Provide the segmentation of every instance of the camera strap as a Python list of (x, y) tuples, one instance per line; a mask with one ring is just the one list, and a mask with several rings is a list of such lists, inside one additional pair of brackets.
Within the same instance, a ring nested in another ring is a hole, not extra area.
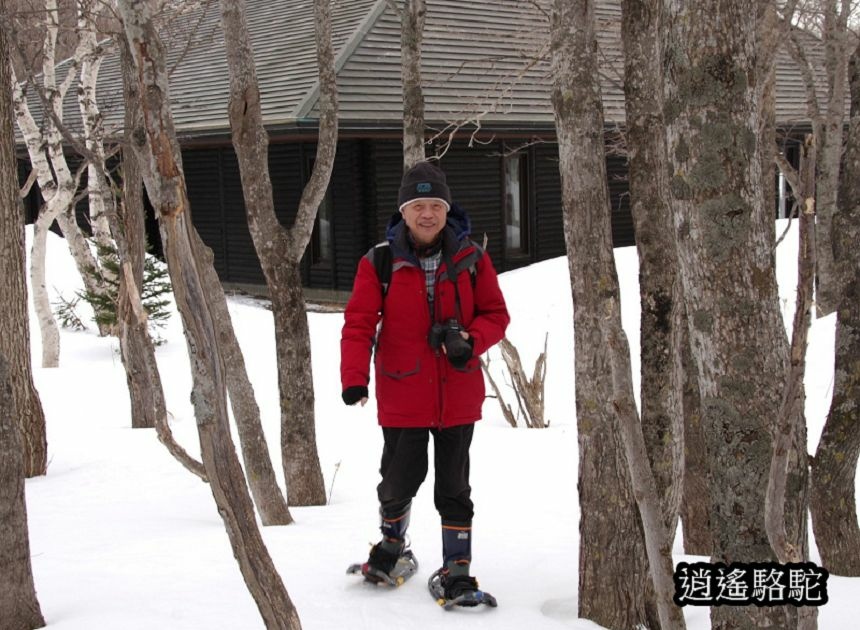
[(449, 252), (443, 248), (443, 256), (446, 267), (446, 277), (453, 283), (455, 295), (455, 304), (457, 320), (462, 326), (463, 322), (462, 311), (459, 293), (456, 270)]

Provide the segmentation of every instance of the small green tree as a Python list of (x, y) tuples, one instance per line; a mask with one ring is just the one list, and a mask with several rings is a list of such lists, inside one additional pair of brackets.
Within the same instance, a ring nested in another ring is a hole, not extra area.
[[(154, 343), (159, 346), (163, 341), (154, 334), (158, 328), (163, 328), (170, 316), (168, 308), (170, 301), (167, 297), (172, 291), (167, 269), (165, 265), (152, 256), (146, 256), (144, 262), (144, 273), (141, 294), (141, 299), (148, 316), (150, 327), (150, 334), (155, 336)], [(86, 301), (93, 309), (96, 324), (114, 329), (118, 326), (117, 311), (119, 288), (119, 280), (121, 273), (118, 254), (115, 245), (105, 246), (95, 244), (96, 249), (102, 268), (108, 271), (107, 291), (101, 294), (86, 290), (77, 292), (78, 297)]]

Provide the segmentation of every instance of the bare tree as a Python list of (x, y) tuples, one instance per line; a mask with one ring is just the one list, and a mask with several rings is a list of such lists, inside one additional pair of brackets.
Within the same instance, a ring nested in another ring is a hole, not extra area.
[(137, 68), (143, 113), (142, 126), (132, 132), (133, 146), (139, 157), (148, 194), (158, 214), (166, 258), (187, 340), (193, 379), (192, 401), (196, 416), (204, 465), (218, 510), (221, 515), (242, 574), (268, 628), (300, 628), (298, 615), (274, 566), (257, 527), (250, 498), (229, 432), (224, 360), (221, 353), (214, 301), (223, 297), (207, 293), (207, 273), (202, 270), (213, 265), (201, 254), (201, 242), (192, 225), (179, 148), (169, 104), (169, 91), (163, 47), (152, 22), (154, 0), (119, 0), (118, 5)]
[(282, 451), (288, 498), (290, 505), (323, 505), (326, 501), (325, 488), (316, 448), (313, 385), (308, 325), (299, 269), (300, 261), (309, 241), (318, 207), (324, 196), (333, 166), (337, 141), (337, 98), (331, 33), (330, 4), (328, 0), (314, 0), (314, 11), (317, 30), (317, 56), (319, 72), (320, 116), (317, 152), (312, 175), (303, 192), (294, 226), (288, 230), (281, 225), (275, 213), (268, 167), (268, 137), (263, 126), (258, 85), (245, 16), (244, 1), (221, 3), (231, 89), (229, 112), (234, 147), (238, 157), (250, 232), (266, 279), (273, 308), (281, 405)]
[[(45, 474), (47, 466), (47, 444), (44, 412), (32, 378), (31, 358), (25, 275), (24, 234), (24, 219), (17, 192), (17, 167), (13, 149), (15, 141), (11, 125), (12, 117), (9, 98), (3, 98), (0, 104), (0, 192), (0, 291), (0, 307), (5, 315), (0, 318), (0, 352), (10, 360), (9, 370), (14, 377), (10, 381), (12, 399), (16, 412), (11, 417), (15, 420), (20, 436), (21, 456), (24, 476), (30, 477)], [(5, 33), (0, 33), (0, 52), (3, 60), (0, 64), (0, 94), (7, 96), (12, 92), (7, 40)], [(0, 19), (0, 32), (4, 29)]]
[(860, 399), (860, 252), (857, 247), (860, 237), (860, 43), (851, 56), (850, 73), (850, 89), (851, 99), (850, 122), (840, 183), (837, 214), (833, 218), (832, 244), (840, 280), (840, 295), (837, 312), (835, 351), (835, 378), (830, 410), (812, 463), (811, 506), (814, 533), (823, 563), (834, 574), (860, 576), (860, 529), (858, 525), (855, 488), (857, 465), (860, 454), (860, 411), (856, 402)]
[[(789, 355), (779, 304), (775, 274), (772, 208), (765, 207), (758, 141), (759, 98), (755, 51), (757, 25), (755, 0), (667, 0), (666, 73), (666, 121), (668, 129), (668, 153), (672, 161), (670, 184), (681, 275), (691, 341), (699, 380), (702, 428), (706, 446), (711, 496), (712, 559), (726, 563), (768, 561), (774, 558), (764, 526), (764, 489), (761, 480), (767, 477), (771, 460), (770, 428), (784, 392)], [(787, 471), (791, 478), (785, 511), (789, 542), (801, 549), (805, 533), (805, 433), (802, 428), (793, 434)], [(715, 629), (771, 626), (783, 628), (797, 628), (797, 608), (722, 607), (711, 608), (712, 625)]]
[(133, 428), (155, 428), (160, 418), (166, 418), (167, 410), (153, 346), (148, 333), (145, 313), (139, 313), (131, 296), (135, 291), (139, 296), (143, 283), (145, 255), (145, 216), (142, 177), (136, 156), (130, 147), (131, 139), (128, 134), (141, 123), (140, 96), (138, 92), (133, 59), (124, 38), (120, 38), (120, 57), (123, 85), (125, 148), (122, 154), (122, 185), (120, 201), (122, 228), (128, 243), (127, 260), (119, 263), (130, 267), (130, 278), (126, 279), (126, 274), (121, 274), (117, 302), (117, 319), (119, 323), (120, 354), (125, 368), (130, 397)]
[(403, 106), (403, 143), (404, 171), (425, 160), (425, 127), (424, 102), (421, 73), (421, 49), (426, 13), (426, 0), (405, 0), (401, 9), (396, 0), (387, 0), (387, 4), (398, 14), (401, 24), (401, 71)]
[[(0, 407), (0, 628), (7, 630), (31, 630), (45, 625), (36, 595), (31, 567), (24, 484), (25, 464), (23, 454), (34, 449), (23, 447), (21, 437), (29, 442), (31, 434), (21, 424), (21, 415), (28, 415), (31, 423), (36, 415), (44, 422), (40, 403), (32, 382), (26, 305), (27, 297), (24, 275), (23, 219), (18, 201), (11, 103), (8, 97), (11, 91), (11, 67), (8, 61), (7, 32), (0, 27), (0, 113), (0, 272)], [(10, 366), (6, 356), (12, 356), (14, 363)], [(39, 435), (44, 438), (44, 429)], [(19, 354), (7, 355), (11, 351)]]
[(648, 451), (649, 460), (661, 499), (665, 525), (671, 541), (676, 530), (683, 487), (684, 471), (683, 344), (686, 338), (683, 331), (686, 324), (669, 200), (668, 161), (666, 153), (662, 90), (662, 36), (663, 0), (623, 0), (622, 5), (622, 38), (625, 66), (624, 82), (626, 117), (625, 133), (629, 171), (630, 206), (634, 221), (638, 256), (641, 312), (640, 343), (642, 357), (641, 372), (642, 427)]
[(791, 27), (787, 50), (797, 62), (806, 83), (808, 110), (813, 127), (817, 149), (816, 206), (816, 311), (819, 316), (827, 315), (838, 307), (840, 295), (840, 281), (833, 250), (832, 222), (837, 210), (840, 164), (842, 155), (848, 63), (851, 47), (848, 24), (852, 9), (852, 0), (827, 0), (819, 3), (820, 9), (816, 17), (816, 30), (820, 31), (824, 50), (824, 76), (826, 84), (826, 98), (820, 105), (815, 80), (816, 70), (805, 50), (806, 34), (797, 27)]
[(504, 417), (512, 427), (517, 428), (517, 418), (522, 417), (526, 428), (547, 428), (550, 422), (544, 418), (545, 407), (544, 402), (548, 334), (545, 338), (544, 350), (536, 359), (532, 377), (527, 376), (516, 346), (506, 337), (499, 342), (503, 362), (510, 377), (509, 387), (513, 392), (517, 402), (518, 411), (515, 417), (511, 406), (506, 403), (500, 388), (491, 373), (489, 353), (486, 359), (480, 358), (483, 371), (499, 402)]
[(619, 291), (612, 249), (610, 212), (605, 165), (604, 123), (597, 65), (594, 7), (590, 0), (555, 0), (551, 8), (552, 98), (558, 138), (564, 224), (574, 310), (576, 402), (579, 443), (580, 536), (580, 615), (610, 628), (629, 628), (645, 623), (643, 616), (644, 585), (630, 576), (644, 570), (645, 547), (656, 592), (659, 623), (664, 629), (685, 627), (682, 613), (673, 603), (671, 548), (634, 401), (628, 344), (621, 324)]
[[(28, 527), (27, 523), (22, 453), (15, 417), (15, 404), (12, 395), (12, 379), (4, 353), (0, 350), (0, 630), (29, 630), (46, 626), (36, 594), (31, 566)], [(8, 314), (3, 312), (1, 319), (5, 319)], [(7, 175), (0, 175), (0, 179), (6, 179)], [(8, 188), (6, 181), (3, 188)]]
[(799, 219), (798, 271), (796, 299), (790, 350), (790, 359), (783, 396), (773, 427), (773, 448), (767, 492), (765, 499), (765, 522), (768, 538), (779, 561), (783, 563), (803, 561), (806, 552), (805, 545), (798, 546), (788, 538), (784, 514), (786, 489), (793, 434), (804, 421), (803, 408), (805, 399), (803, 385), (808, 334), (813, 299), (815, 224), (814, 175), (816, 163), (814, 137), (810, 135), (805, 141), (801, 161), (804, 166), (801, 180), (795, 184), (794, 194), (800, 207)]
[[(18, 80), (13, 70), (13, 100), (18, 126), (24, 139), (32, 166), (35, 172), (44, 204), (34, 225), (34, 233), (30, 264), (34, 306), (39, 323), (42, 341), (42, 367), (56, 367), (59, 362), (60, 343), (58, 329), (52, 313), (45, 280), (45, 255), (47, 231), (55, 220), (59, 222), (87, 290), (95, 294), (104, 292), (104, 287), (98, 275), (98, 265), (81, 234), (73, 215), (73, 202), (78, 183), (70, 169), (63, 150), (63, 136), (55, 122), (63, 119), (63, 100), (76, 79), (86, 48), (84, 44), (78, 46), (73, 57), (68, 63), (62, 81), (58, 82), (55, 54), (59, 27), (59, 12), (56, 0), (45, 0), (44, 18), (45, 22), (40, 85), (19, 49), (15, 49), (22, 67), (26, 68), (26, 80)], [(43, 113), (42, 123), (38, 124), (30, 110), (27, 98), (28, 90), (33, 90), (38, 94)], [(4, 26), (14, 33), (19, 32), (14, 19), (7, 19)]]

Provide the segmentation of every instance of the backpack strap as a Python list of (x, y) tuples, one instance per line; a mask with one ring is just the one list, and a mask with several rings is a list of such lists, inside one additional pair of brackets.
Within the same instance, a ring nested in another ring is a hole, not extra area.
[(386, 296), (391, 279), (393, 262), (390, 244), (386, 241), (375, 246), (372, 251), (372, 261), (382, 288), (383, 301)]
[[(485, 255), (485, 250), (479, 245), (469, 239), (470, 244), (475, 248), (472, 252), (453, 265), (453, 276), (455, 277), (461, 273), (464, 269), (468, 268), (473, 290), (476, 284), (477, 268), (477, 263)], [(447, 271), (442, 277), (447, 277)]]

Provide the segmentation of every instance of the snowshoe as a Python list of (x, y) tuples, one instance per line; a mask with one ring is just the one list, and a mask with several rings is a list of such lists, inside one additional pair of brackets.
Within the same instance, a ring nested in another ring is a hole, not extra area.
[(475, 607), (481, 605), (486, 605), (490, 607), (497, 607), (497, 600), (490, 594), (479, 589), (477, 581), (471, 576), (449, 576), (443, 567), (432, 574), (428, 581), (428, 587), (429, 591), (438, 604), (446, 610), (450, 610), (456, 607)]
[(347, 570), (347, 574), (361, 574), (367, 582), (374, 584), (382, 584), (395, 587), (400, 586), (416, 573), (418, 569), (418, 562), (413, 553), (410, 549), (406, 549), (398, 556), (387, 554), (392, 558), (380, 558), (381, 549), (376, 546), (371, 550), (371, 556), (367, 562), (352, 564)]

